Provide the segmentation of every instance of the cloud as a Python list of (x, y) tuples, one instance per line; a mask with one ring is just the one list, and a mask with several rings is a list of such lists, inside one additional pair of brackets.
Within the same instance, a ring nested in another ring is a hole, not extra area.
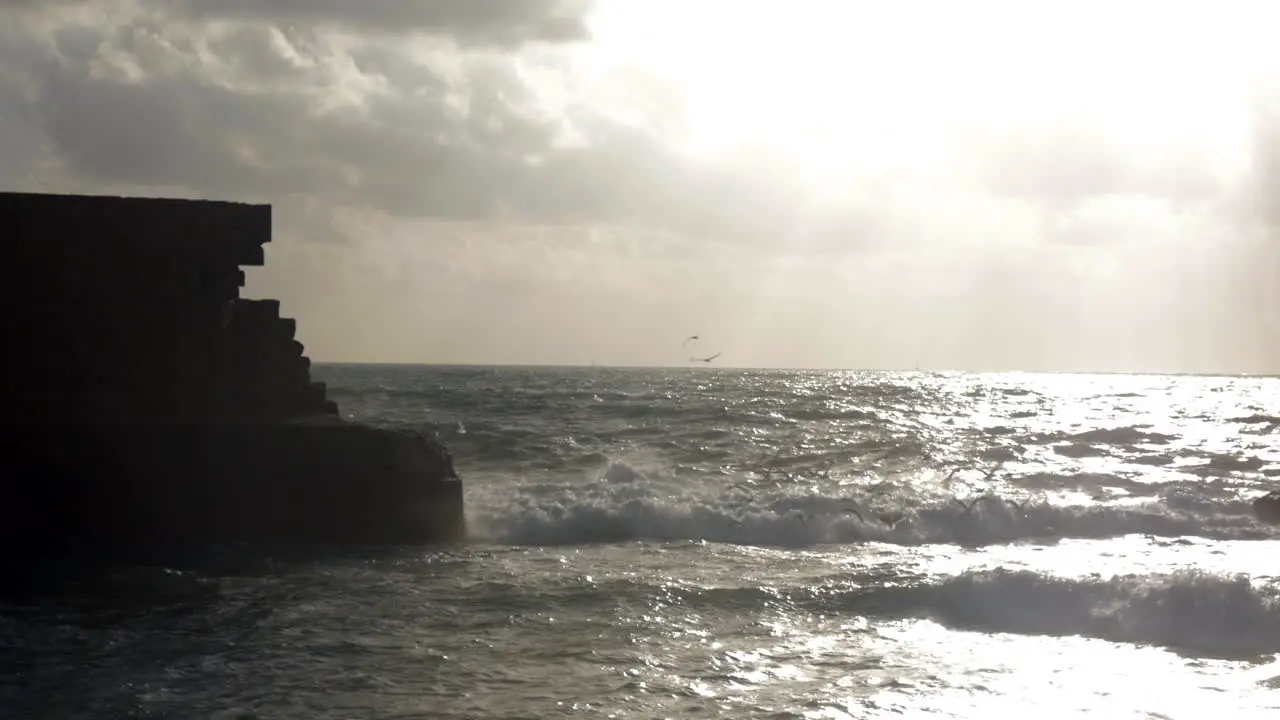
[[(142, 0), (136, 4), (125, 3), (163, 17), (170, 23), (181, 21), (235, 20), (291, 27), (325, 27), (372, 34), (413, 33), (442, 36), (463, 44), (511, 48), (528, 43), (572, 43), (591, 39), (586, 21), (595, 0), (429, 0), (363, 0), (357, 3), (338, 0), (275, 0), (265, 3), (248, 0), (173, 0), (169, 3)], [(86, 0), (0, 0), (0, 10), (55, 13), (69, 8), (83, 9), (95, 4), (104, 14), (120, 4), (107, 2), (90, 3)]]
[[(1275, 230), (1280, 230), (1280, 74), (1260, 88), (1253, 99), (1252, 109), (1251, 146), (1252, 151), (1250, 209), (1256, 211), (1261, 219)], [(1275, 239), (1280, 243), (1280, 235)]]
[(245, 19), (287, 24), (328, 24), (369, 32), (421, 32), (446, 35), (461, 42), (513, 46), (533, 41), (554, 42), (582, 41), (590, 38), (585, 19), (592, 5), (589, 0), (457, 0), (363, 0), (359, 3), (340, 0), (274, 0), (267, 2), (252, 0), (174, 0), (171, 12), (199, 19)]
[[(165, 33), (159, 24), (140, 21), (103, 30), (78, 28), (53, 34), (50, 47), (36, 58), (23, 57), (19, 64), (35, 71), (19, 107), (26, 121), (44, 130), (65, 172), (107, 183), (184, 187), (196, 192), (270, 197), (300, 194), (322, 195), (343, 203), (372, 206), (405, 214), (480, 217), (498, 196), (491, 182), (519, 163), (522, 153), (543, 149), (550, 140), (546, 121), (522, 114), (518, 89), (504, 73), (477, 59), (454, 84), (428, 66), (418, 66), (417, 85), (391, 86), (385, 76), (356, 67), (356, 56), (377, 70), (376, 53), (360, 46), (354, 56), (314, 40), (311, 46), (272, 28), (238, 28), (222, 33)], [(456, 101), (457, 81), (473, 85), (464, 103)], [(15, 80), (5, 88), (12, 97), (23, 87)], [(28, 45), (17, 52), (40, 51)]]
[[(400, 3), (147, 1), (33, 3), (8, 0), (0, 5), (0, 178), (4, 188), (199, 196), (273, 202), (277, 237), (252, 289), (284, 298), (306, 321), (323, 357), (501, 359), (504, 340), (527, 348), (526, 362), (563, 360), (576, 342), (602, 362), (664, 362), (663, 339), (674, 321), (717, 330), (727, 349), (761, 364), (806, 364), (806, 357), (858, 357), (869, 363), (989, 364), (1006, 355), (1010, 365), (1045, 367), (1066, 356), (1118, 367), (1184, 352), (1172, 331), (1148, 329), (1142, 350), (1109, 347), (1173, 312), (1203, 337), (1244, 338), (1217, 343), (1256, 360), (1245, 296), (1257, 290), (1267, 257), (1248, 244), (1260, 219), (1280, 224), (1278, 114), (1259, 103), (1250, 174), (1240, 177), (1203, 139), (1119, 135), (1102, 118), (1062, 113), (982, 125), (960, 89), (918, 102), (922, 115), (890, 128), (913, 95), (827, 68), (800, 79), (780, 70), (739, 79), (760, 124), (822, 113), (803, 104), (774, 108), (777, 97), (850, 97), (852, 129), (824, 131), (851, 162), (828, 171), (823, 146), (795, 155), (787, 137), (718, 139), (712, 151), (696, 144), (699, 103), (671, 79), (627, 64), (593, 76), (586, 3), (501, 1)], [(929, 162), (895, 164), (899, 157), (928, 150)], [(911, 75), (925, 89), (929, 65), (919, 62)]]
[[(0, 58), (12, 69), (0, 92), (20, 100), (0, 121), (21, 137), (28, 166), (58, 167), (65, 176), (109, 185), (175, 189), (198, 194), (278, 199), (303, 196), (407, 218), (636, 225), (766, 248), (838, 253), (951, 242), (964, 235), (987, 245), (1033, 207), (1043, 207), (1054, 227), (1077, 226), (1076, 212), (1092, 213), (1098, 197), (1134, 207), (1110, 213), (1123, 218), (1166, 200), (1178, 204), (1214, 202), (1225, 192), (1210, 163), (1193, 149), (1135, 154), (1089, 122), (1054, 122), (1004, 133), (976, 130), (959, 133), (945, 162), (968, 171), (948, 180), (912, 172), (868, 174), (854, 166), (838, 192), (819, 196), (793, 158), (771, 147), (743, 145), (721, 155), (690, 155), (680, 146), (685, 106), (670, 84), (626, 67), (598, 81), (595, 94), (574, 94), (568, 56), (517, 49), (522, 40), (555, 39), (566, 17), (586, 29), (585, 3), (525, 2), (256, 3), (188, 0), (177, 4), (124, 3), (97, 14), (40, 16), (32, 5), (4, 32)], [(410, 28), (466, 41), (505, 38), (506, 51), (450, 48), (381, 33), (392, 28)], [(327, 26), (350, 27), (356, 34), (333, 33)]]
[(511, 61), (486, 55), (435, 55), (385, 41), (337, 40), (310, 32), (251, 25), (173, 30), (160, 19), (142, 15), (113, 26), (70, 26), (49, 34), (47, 42), (4, 45), (29, 74), (8, 88), (12, 95), (25, 85), (25, 101), (17, 104), (31, 131), (42, 129), (51, 158), (67, 175), (109, 185), (177, 188), (200, 194), (274, 199), (303, 194), (401, 217), (647, 225), (762, 244), (812, 229), (815, 234), (864, 236), (871, 223), (857, 210), (819, 211), (787, 177), (788, 167), (778, 156), (762, 150), (723, 163), (686, 158), (652, 132), (586, 107), (569, 107), (558, 115), (545, 108)]
[(998, 133), (977, 134), (964, 138), (962, 161), (974, 167), (979, 178), (994, 191), (1009, 196), (1039, 200), (1057, 204), (1069, 204), (1101, 196), (1120, 195), (1163, 198), (1180, 202), (1192, 202), (1219, 198), (1225, 190), (1216, 174), (1211, 159), (1191, 142), (1173, 142), (1137, 150), (1105, 132), (1097, 123), (1086, 120), (1055, 119), (1042, 124)]

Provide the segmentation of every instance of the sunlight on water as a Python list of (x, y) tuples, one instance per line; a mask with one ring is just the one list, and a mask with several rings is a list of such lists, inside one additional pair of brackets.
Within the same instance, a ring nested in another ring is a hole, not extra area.
[[(1166, 572), (1209, 568), (1223, 576), (1250, 575), (1260, 582), (1280, 578), (1280, 564), (1273, 560), (1280, 552), (1280, 541), (1207, 541), (1188, 538), (1169, 541), (1141, 536), (1129, 536), (1110, 540), (1063, 540), (1051, 545), (1007, 545), (988, 548), (980, 553), (957, 553), (954, 548), (939, 545), (922, 547), (906, 558), (897, 553), (893, 560), (897, 567), (918, 567), (925, 571), (952, 576), (967, 570), (996, 568), (1027, 569), (1062, 577), (1110, 576), (1136, 574), (1158, 570)], [(1270, 573), (1263, 575), (1256, 572), (1269, 567)]]
[[(1038, 638), (953, 632), (927, 621), (895, 623), (880, 630), (876, 646), (908, 655), (911, 666), (931, 668), (929, 672), (910, 680), (906, 687), (887, 688), (871, 695), (866, 706), (912, 713), (932, 713), (943, 717), (966, 718), (1004, 714), (1018, 718), (1033, 706), (1037, 715), (1051, 717), (1129, 717), (1204, 718), (1224, 709), (1222, 693), (1242, 691), (1240, 679), (1250, 666), (1237, 662), (1201, 662), (1193, 670), (1167, 651), (1127, 647), (1101, 641), (1076, 638)], [(1260, 695), (1250, 702), (1232, 698), (1232, 716), (1260, 718), (1280, 707)]]
[(434, 432), (447, 442), (464, 478), (472, 543), (445, 551), (338, 549), (301, 557), (231, 548), (108, 573), (38, 603), (5, 606), (0, 616), (1, 705), (20, 717), (128, 716), (273, 717), (758, 717), (762, 718), (997, 717), (1195, 719), (1280, 717), (1280, 528), (1259, 523), (1250, 503), (1280, 477), (1280, 383), (1273, 379), (910, 373), (347, 366), (316, 369), (344, 411), (372, 423)]
[(866, 717), (869, 711), (965, 718), (1004, 713), (1020, 718), (1029, 706), (1048, 717), (1085, 717), (1089, 712), (1111, 717), (1199, 718), (1224, 707), (1222, 693), (1233, 693), (1230, 708), (1241, 717), (1261, 717), (1280, 708), (1277, 700), (1258, 693), (1248, 700), (1242, 695), (1280, 672), (1280, 664), (1257, 665), (1243, 661), (1205, 660), (1189, 666), (1184, 659), (1167, 651), (1081, 638), (1027, 636), (954, 631), (925, 619), (880, 623), (873, 629), (865, 622), (806, 616), (761, 622), (755, 630), (712, 642), (673, 630), (660, 654), (667, 660), (630, 673), (646, 696), (636, 701), (654, 712), (659, 708), (697, 712), (714, 708), (726, 714), (780, 707), (803, 709), (802, 716), (817, 718)]

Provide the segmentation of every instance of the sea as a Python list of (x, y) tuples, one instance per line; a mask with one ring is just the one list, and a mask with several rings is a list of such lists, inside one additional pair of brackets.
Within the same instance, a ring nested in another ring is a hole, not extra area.
[(48, 591), (0, 601), (0, 716), (17, 718), (926, 718), (1280, 718), (1280, 529), (1257, 522), (1249, 502), (1280, 482), (1280, 378), (722, 369), (710, 364), (664, 369), (317, 365), (345, 417), (436, 434), (447, 444), (464, 479), (470, 539), (454, 547), (213, 548), (72, 567), (50, 564)]

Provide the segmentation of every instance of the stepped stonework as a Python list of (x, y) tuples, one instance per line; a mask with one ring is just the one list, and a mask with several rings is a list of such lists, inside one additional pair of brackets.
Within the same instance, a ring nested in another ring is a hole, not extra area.
[(12, 494), (5, 504), (2, 532), (11, 549), (54, 541), (242, 541), (408, 543), (460, 540), (466, 535), (461, 486), (447, 449), (424, 434), (373, 428), (342, 420), (323, 383), (314, 381), (295, 319), (282, 317), (279, 300), (241, 298), (246, 266), (263, 266), (272, 223), (271, 206), (194, 200), (0, 193), (0, 220), (8, 259), (2, 332), (6, 340), (5, 428), (11, 441)]

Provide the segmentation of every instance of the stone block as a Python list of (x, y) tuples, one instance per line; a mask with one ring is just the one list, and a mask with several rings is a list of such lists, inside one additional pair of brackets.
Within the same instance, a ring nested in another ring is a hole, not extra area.
[(467, 537), (461, 484), (445, 447), (418, 433), (392, 432), (326, 418), (313, 421), (269, 422), (82, 424), (27, 425), (7, 428), (15, 448), (8, 459), (9, 471), (29, 480), (14, 487), (6, 505), (23, 510), (0, 527), (4, 552), (74, 540), (92, 544), (200, 542), (313, 542), (379, 544), (408, 544), (461, 541)]
[(426, 542), (461, 538), (465, 534), (461, 489), (447, 451), (436, 443), (342, 422), (323, 382), (313, 382), (295, 319), (280, 317), (280, 301), (239, 299), (246, 278), (242, 266), (263, 264), (271, 227), (270, 206), (185, 200), (0, 193), (0, 227), (4, 228), (7, 271), (22, 282), (0, 284), (0, 297), (10, 309), (0, 315), (13, 381), (0, 389), (0, 399), (8, 413), (9, 473), (20, 480), (6, 500), (11, 522), (0, 524), (0, 552), (77, 539), (92, 543), (206, 541)]

